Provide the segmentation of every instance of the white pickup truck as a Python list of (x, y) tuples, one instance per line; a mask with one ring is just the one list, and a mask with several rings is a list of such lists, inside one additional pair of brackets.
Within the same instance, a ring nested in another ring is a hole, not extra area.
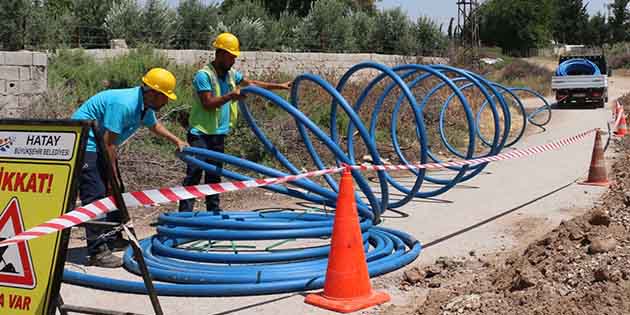
[(579, 58), (589, 60), (599, 67), (601, 74), (589, 75), (572, 74), (561, 76), (556, 75), (552, 77), (551, 89), (555, 92), (558, 105), (594, 107), (604, 107), (608, 100), (608, 72), (606, 60), (602, 54), (597, 56), (564, 56), (560, 58), (559, 65), (568, 60)]

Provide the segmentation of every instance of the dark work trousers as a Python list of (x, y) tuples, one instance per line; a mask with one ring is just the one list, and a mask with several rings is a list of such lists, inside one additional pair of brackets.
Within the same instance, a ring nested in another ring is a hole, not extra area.
[[(223, 153), (224, 151), (225, 135), (195, 135), (189, 132), (187, 133), (187, 142), (193, 147), (197, 147)], [(221, 177), (211, 172), (205, 171), (198, 166), (187, 164), (186, 176), (182, 184), (184, 186), (196, 185), (200, 184), (202, 173), (205, 173), (205, 184), (217, 183), (221, 182)], [(220, 211), (219, 204), (219, 194), (206, 196), (206, 207), (207, 211)], [(181, 200), (179, 206), (179, 211), (193, 211), (194, 207), (195, 199)], [(223, 164), (224, 163), (208, 159), (202, 159), (205, 161), (221, 169), (223, 168)]]
[[(79, 193), (82, 205), (87, 205), (95, 201), (106, 197), (106, 184), (107, 178), (105, 170), (104, 160), (100, 158), (98, 153), (94, 152), (85, 152), (85, 160), (81, 172), (79, 187)], [(109, 227), (85, 224), (88, 253), (90, 255), (94, 255), (108, 249), (107, 243), (116, 238), (115, 234), (106, 238), (98, 239), (99, 236), (112, 230), (113, 229)], [(98, 220), (103, 221), (121, 223), (121, 216), (119, 211), (115, 211), (107, 214), (106, 218)]]

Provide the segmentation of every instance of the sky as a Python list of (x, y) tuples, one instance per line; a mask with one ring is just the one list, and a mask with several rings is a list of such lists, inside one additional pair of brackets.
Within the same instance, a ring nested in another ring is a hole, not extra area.
[[(405, 10), (412, 19), (422, 16), (428, 16), (433, 18), (437, 21), (441, 23), (447, 24), (451, 17), (457, 17), (457, 0), (383, 0), (376, 4), (381, 8), (393, 8), (399, 6)], [(588, 8), (589, 14), (593, 14), (599, 11), (604, 11), (604, 5), (613, 0), (585, 0), (584, 3), (589, 3)], [(483, 0), (479, 1), (483, 4)]]

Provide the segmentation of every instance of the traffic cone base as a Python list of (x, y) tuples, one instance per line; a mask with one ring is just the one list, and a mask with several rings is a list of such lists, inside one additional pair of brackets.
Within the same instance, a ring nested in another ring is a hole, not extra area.
[(312, 305), (337, 312), (344, 313), (349, 313), (385, 303), (390, 301), (390, 297), (387, 293), (374, 291), (370, 295), (357, 298), (343, 299), (339, 299), (325, 296), (324, 293), (311, 294), (307, 295), (305, 302)]
[(372, 291), (369, 273), (366, 260), (356, 204), (353, 182), (351, 172), (347, 169), (342, 173), (333, 226), (330, 249), (323, 292), (309, 295), (305, 298), (305, 302), (318, 307), (343, 313), (352, 312), (387, 302), (391, 298), (385, 293)]
[(597, 131), (596, 134), (592, 156), (587, 180), (584, 182), (578, 183), (583, 185), (602, 186), (609, 186), (610, 184), (607, 175), (604, 153), (601, 137), (601, 131)]
[(611, 182), (607, 181), (603, 182), (579, 182), (578, 184), (582, 185), (595, 186), (606, 187), (610, 186)]

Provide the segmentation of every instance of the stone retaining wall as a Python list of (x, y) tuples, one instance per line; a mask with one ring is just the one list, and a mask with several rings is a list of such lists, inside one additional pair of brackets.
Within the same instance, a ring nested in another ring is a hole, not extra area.
[(42, 95), (46, 93), (47, 89), (47, 67), (48, 59), (45, 53), (25, 51), (18, 52), (0, 52), (0, 118), (17, 118), (21, 116), (22, 109), (29, 105)]
[[(235, 67), (248, 76), (264, 74), (266, 72), (279, 72), (294, 76), (305, 73), (312, 73), (336, 77), (342, 74), (355, 64), (366, 61), (371, 61), (380, 63), (390, 66), (413, 63), (430, 64), (444, 64), (448, 62), (447, 58), (372, 54), (346, 54), (324, 53), (306, 53), (262, 52), (254, 52), (244, 51), (236, 62)], [(183, 65), (200, 65), (205, 64), (215, 52), (204, 50), (157, 50), (168, 58), (172, 63)], [(100, 62), (106, 59), (126, 54), (130, 49), (92, 49), (85, 52)]]

